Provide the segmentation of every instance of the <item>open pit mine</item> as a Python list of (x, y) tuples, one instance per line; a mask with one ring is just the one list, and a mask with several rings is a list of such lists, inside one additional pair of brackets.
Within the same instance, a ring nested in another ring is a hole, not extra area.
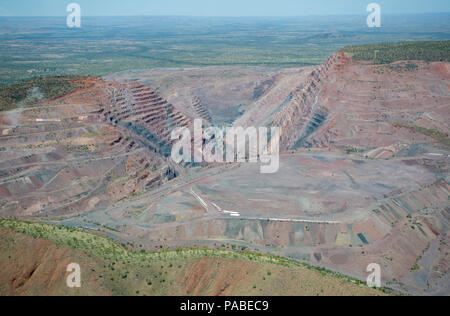
[[(99, 78), (87, 78), (84, 87), (64, 96), (0, 113), (0, 217), (76, 227), (113, 238), (123, 244), (133, 244), (147, 250), (201, 246), (216, 249), (225, 244), (284, 257), (322, 267), (363, 280), (367, 278), (367, 265), (374, 263), (381, 265), (383, 285), (411, 294), (450, 294), (449, 255), (450, 186), (449, 181), (450, 63), (415, 61), (413, 70), (402, 66), (406, 61), (380, 65), (354, 60), (350, 54), (340, 50), (319, 67), (288, 68), (246, 67), (207, 67), (126, 71)], [(171, 132), (178, 127), (192, 128), (194, 120), (201, 118), (206, 126), (279, 126), (282, 130), (280, 145), (280, 168), (276, 174), (261, 174), (258, 163), (175, 164), (170, 157), (172, 145)]]

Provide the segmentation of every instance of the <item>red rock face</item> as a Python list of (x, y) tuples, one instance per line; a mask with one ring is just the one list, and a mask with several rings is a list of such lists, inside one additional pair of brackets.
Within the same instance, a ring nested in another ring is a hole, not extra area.
[[(412, 126), (418, 126), (430, 129), (436, 129), (448, 134), (448, 124), (450, 120), (448, 78), (448, 63), (437, 62), (428, 64), (420, 61), (400, 62), (389, 65), (373, 65), (348, 59), (343, 53), (339, 52), (313, 72), (295, 91), (291, 102), (273, 117), (273, 124), (283, 127), (282, 149), (287, 150), (303, 147), (330, 148), (352, 146), (364, 149), (390, 146), (404, 144), (410, 145), (419, 142), (434, 143), (433, 139), (417, 133), (412, 133), (400, 128), (396, 123)], [(418, 67), (411, 70), (404, 66), (409, 63), (413, 63)]]
[(322, 65), (313, 71), (302, 84), (295, 89), (292, 100), (284, 109), (273, 118), (273, 124), (277, 126), (281, 126), (283, 133), (281, 145), (283, 149), (287, 150), (305, 145), (306, 138), (318, 128), (328, 117), (328, 109), (320, 104), (320, 95), (323, 85), (327, 80), (329, 72), (339, 68), (344, 65), (343, 58), (343, 54), (339, 53), (332, 56)]
[[(190, 127), (191, 120), (158, 95), (155, 91), (137, 82), (125, 84), (117, 88), (113, 88), (107, 91), (110, 95), (110, 104), (102, 108), (103, 116), (115, 125), (130, 126), (138, 126), (143, 128), (143, 130), (129, 129), (137, 136), (149, 143), (148, 145), (160, 151), (157, 143), (162, 141), (170, 145), (172, 141), (170, 137), (172, 130), (178, 127)], [(155, 138), (146, 137), (148, 131)]]

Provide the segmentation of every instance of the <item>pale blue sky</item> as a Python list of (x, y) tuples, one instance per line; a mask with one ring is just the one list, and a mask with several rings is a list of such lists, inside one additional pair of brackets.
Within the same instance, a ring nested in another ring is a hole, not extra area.
[(370, 2), (378, 2), (382, 7), (383, 13), (390, 14), (429, 13), (450, 12), (450, 0), (380, 0), (376, 1), (370, 0), (0, 0), (0, 16), (64, 16), (67, 4), (74, 2), (81, 4), (83, 16), (137, 15), (174, 15), (197, 16), (291, 16), (314, 15), (345, 15), (366, 14), (365, 9)]

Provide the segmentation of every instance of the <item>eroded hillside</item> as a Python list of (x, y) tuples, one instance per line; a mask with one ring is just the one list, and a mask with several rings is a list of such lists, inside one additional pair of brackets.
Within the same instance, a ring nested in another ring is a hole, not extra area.
[(175, 125), (188, 123), (187, 118), (178, 113), (166, 102), (144, 87), (114, 84), (91, 78), (86, 86), (60, 98), (42, 100), (31, 105), (24, 105), (10, 111), (0, 113), (0, 122), (1, 130), (0, 177), (1, 215), (6, 216), (60, 216), (78, 214), (100, 207), (106, 207), (112, 202), (149, 190), (175, 177), (178, 173), (177, 168), (167, 160), (167, 135)]
[(450, 67), (447, 62), (399, 61), (389, 64), (377, 64), (353, 60), (350, 53), (341, 51), (331, 57), (322, 65), (310, 73), (291, 93), (287, 102), (276, 111), (266, 111), (266, 107), (259, 102), (249, 106), (249, 111), (238, 120), (235, 125), (253, 126), (257, 125), (272, 125), (282, 127), (282, 148), (286, 150), (298, 149), (303, 147), (347, 150), (364, 153), (371, 158), (383, 158), (424, 152), (427, 143), (438, 149), (448, 150), (450, 112), (448, 106), (450, 99), (449, 89)]
[[(139, 249), (151, 250), (199, 245), (218, 250), (222, 248), (246, 249), (279, 255), (321, 266), (364, 280), (368, 263), (378, 263), (383, 269), (383, 284), (414, 294), (449, 294), (448, 258), (449, 220), (449, 94), (450, 65), (444, 61), (396, 60), (387, 64), (355, 59), (350, 51), (342, 50), (317, 67), (279, 69), (256, 67), (219, 67), (145, 70), (118, 73), (103, 79), (89, 79), (91, 84), (56, 99), (41, 99), (0, 114), (1, 141), (0, 164), (0, 216), (17, 217), (78, 227), (113, 237), (125, 244), (139, 245)], [(176, 127), (191, 127), (195, 118), (202, 118), (207, 125), (261, 126), (270, 125), (282, 127), (280, 171), (272, 175), (260, 174), (258, 164), (177, 165), (168, 158), (172, 144), (170, 133)], [(202, 286), (198, 276), (182, 276), (188, 285), (175, 293), (210, 294), (252, 292), (245, 286), (226, 291), (233, 285)], [(209, 271), (215, 276), (214, 260), (205, 262), (200, 260), (192, 265), (193, 271)], [(235, 272), (236, 265), (231, 261), (226, 267)]]
[[(224, 251), (215, 253), (199, 249), (164, 253), (160, 256), (156, 253), (149, 253), (126, 251), (118, 245), (93, 235), (48, 226), (21, 224), (10, 222), (0, 222), (0, 263), (2, 267), (0, 274), (0, 295), (7, 295), (182, 295), (345, 295), (384, 295), (382, 291), (370, 289), (356, 281), (325, 270), (320, 270), (275, 258), (265, 258), (250, 254), (233, 253)], [(65, 282), (69, 274), (66, 270), (67, 266), (74, 262), (81, 266), (81, 288), (68, 288)], [(108, 253), (104, 247), (115, 249), (114, 254)], [(47, 238), (54, 241), (42, 239)]]

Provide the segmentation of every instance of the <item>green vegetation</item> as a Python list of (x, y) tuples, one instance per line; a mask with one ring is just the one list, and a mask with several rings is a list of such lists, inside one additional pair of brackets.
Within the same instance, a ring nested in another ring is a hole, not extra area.
[(418, 264), (414, 265), (411, 269), (411, 271), (416, 271), (420, 270), (420, 266)]
[(424, 135), (433, 138), (440, 143), (450, 147), (450, 140), (449, 135), (445, 133), (435, 129), (428, 129), (423, 127), (417, 126), (412, 126), (400, 123), (396, 123), (398, 124), (394, 124), (394, 127), (407, 128), (413, 131)]
[[(25, 222), (7, 219), (0, 219), (0, 227), (4, 227), (12, 229), (20, 233), (31, 236), (35, 238), (44, 239), (61, 246), (66, 246), (76, 250), (82, 251), (91, 256), (97, 257), (111, 263), (111, 268), (114, 272), (116, 263), (123, 263), (122, 268), (131, 265), (140, 265), (151, 262), (177, 262), (184, 261), (188, 259), (211, 258), (232, 259), (251, 261), (266, 264), (272, 264), (290, 268), (301, 267), (317, 272), (322, 276), (338, 278), (342, 280), (346, 283), (357, 285), (362, 287), (366, 287), (365, 283), (357, 279), (335, 272), (326, 269), (322, 267), (316, 267), (311, 265), (290, 260), (282, 257), (247, 251), (243, 251), (235, 252), (223, 250), (217, 250), (205, 248), (178, 248), (175, 250), (162, 250), (157, 252), (149, 251), (136, 251), (126, 249), (113, 240), (106, 237), (85, 232), (77, 228), (70, 228), (63, 226), (55, 226), (44, 224)], [(382, 288), (382, 292), (390, 292), (390, 289)], [(129, 276), (126, 272), (123, 276)], [(269, 270), (268, 274), (270, 277), (271, 273)], [(173, 267), (173, 264), (168, 266)]]
[(347, 147), (346, 149), (346, 153), (349, 154), (363, 153), (364, 151), (364, 149), (360, 149), (355, 147)]
[[(343, 47), (353, 45), (411, 40), (417, 41), (436, 40), (449, 40), (448, 15), (404, 17), (392, 22), (389, 28), (384, 28), (382, 32), (373, 32), (364, 25), (365, 17), (293, 17), (271, 18), (210, 18), (180, 17), (114, 17), (113, 22), (107, 17), (85, 17), (83, 27), (79, 29), (71, 29), (60, 26), (66, 21), (60, 18), (0, 18), (0, 85), (41, 76), (72, 75), (91, 75), (100, 76), (125, 70), (161, 67), (183, 67), (225, 65), (248, 66), (293, 67), (321, 64), (331, 55)], [(406, 23), (409, 27), (403, 28)]]
[[(389, 64), (397, 61), (414, 60), (420, 60), (429, 62), (440, 61), (450, 61), (450, 41), (439, 41), (437, 42), (406, 42), (391, 44), (381, 44), (357, 46), (349, 46), (344, 48), (344, 52), (352, 55), (354, 60), (365, 61), (372, 61), (376, 64)], [(413, 63), (405, 66), (407, 70), (412, 70), (415, 68)]]
[(392, 70), (398, 72), (403, 72), (414, 71), (418, 69), (418, 65), (414, 63), (408, 62), (401, 62), (401, 63), (385, 66), (390, 70)]
[(104, 259), (115, 261), (130, 260), (168, 260), (178, 258), (182, 258), (186, 259), (190, 258), (213, 257), (243, 259), (260, 262), (265, 262), (290, 267), (298, 264), (292, 261), (279, 257), (250, 252), (234, 252), (222, 250), (215, 250), (204, 248), (191, 248), (172, 250), (164, 250), (156, 252), (146, 252), (127, 250), (111, 239), (98, 235), (91, 234), (77, 228), (70, 228), (63, 226), (54, 226), (43, 224), (1, 219), (0, 226), (10, 228), (24, 234), (34, 236), (32, 237), (48, 240), (62, 246), (67, 246), (74, 249), (81, 250)]
[(66, 145), (64, 148), (64, 150), (68, 153), (79, 153), (77, 154), (83, 153), (87, 153), (91, 152), (91, 150), (95, 148), (95, 145), (80, 145), (74, 146)]
[(17, 105), (25, 103), (31, 104), (43, 99), (49, 99), (58, 97), (72, 92), (79, 88), (84, 87), (84, 82), (79, 80), (85, 77), (67, 76), (60, 76), (56, 77), (38, 78), (26, 81), (19, 82), (0, 87), (0, 111), (15, 109)]

